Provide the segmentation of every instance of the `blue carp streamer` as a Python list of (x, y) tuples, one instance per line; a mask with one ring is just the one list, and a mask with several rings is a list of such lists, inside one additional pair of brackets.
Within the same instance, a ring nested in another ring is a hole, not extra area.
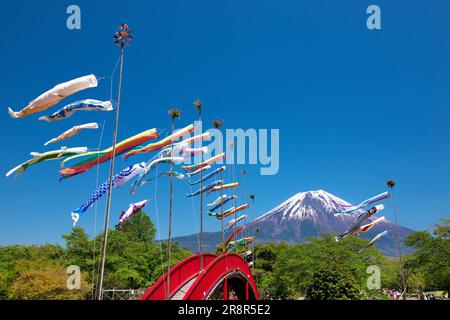
[(200, 183), (202, 181), (208, 180), (210, 178), (226, 170), (226, 166), (223, 166), (216, 169), (208, 174), (204, 176), (203, 177), (203, 178), (198, 180), (194, 182), (191, 182), (190, 185), (196, 185)]
[(113, 110), (113, 105), (111, 101), (101, 101), (93, 99), (87, 99), (74, 102), (65, 106), (61, 109), (49, 116), (42, 116), (37, 119), (44, 120), (48, 122), (54, 122), (62, 120), (72, 116), (75, 112), (80, 111), (109, 111)]
[[(107, 181), (100, 185), (84, 204), (77, 209), (71, 212), (71, 217), (73, 221), (73, 225), (75, 226), (79, 219), (80, 215), (85, 212), (97, 201), (105, 194), (109, 191), (110, 181), (109, 178)], [(119, 187), (124, 184), (130, 180), (135, 176), (143, 171), (145, 167), (145, 163), (139, 163), (132, 166), (126, 168), (122, 170), (118, 173), (112, 177), (112, 187)]]

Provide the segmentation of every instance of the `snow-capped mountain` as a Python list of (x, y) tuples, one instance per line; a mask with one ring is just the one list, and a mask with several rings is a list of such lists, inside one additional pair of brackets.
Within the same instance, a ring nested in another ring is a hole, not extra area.
[[(349, 214), (338, 214), (337, 212), (348, 208), (352, 204), (323, 190), (317, 190), (298, 193), (266, 213), (255, 219), (253, 227), (258, 227), (259, 231), (256, 235), (256, 241), (263, 242), (276, 241), (284, 241), (290, 244), (307, 241), (309, 237), (319, 237), (321, 232), (345, 232), (363, 210), (359, 210)], [(387, 219), (391, 215), (389, 202), (385, 200), (380, 202), (385, 204), (386, 209), (369, 218), (365, 224), (381, 216), (386, 216), (386, 221), (381, 222), (368, 232), (361, 235), (361, 237), (372, 237), (386, 229), (389, 233), (376, 244), (385, 254), (393, 256), (397, 254), (394, 238), (397, 226)], [(197, 235), (176, 238), (180, 245), (185, 246), (194, 251), (198, 251)], [(206, 233), (204, 238), (207, 249), (214, 250), (215, 246), (221, 240), (220, 232)], [(401, 240), (412, 231), (403, 227), (399, 228)], [(403, 249), (408, 251), (408, 247)]]

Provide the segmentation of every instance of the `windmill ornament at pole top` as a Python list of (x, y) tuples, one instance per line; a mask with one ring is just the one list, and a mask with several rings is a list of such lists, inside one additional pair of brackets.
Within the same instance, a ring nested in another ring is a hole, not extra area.
[(129, 27), (126, 23), (122, 23), (119, 29), (114, 33), (115, 43), (116, 44), (121, 48), (129, 46), (128, 42), (134, 39), (132, 34), (133, 30), (129, 28)]

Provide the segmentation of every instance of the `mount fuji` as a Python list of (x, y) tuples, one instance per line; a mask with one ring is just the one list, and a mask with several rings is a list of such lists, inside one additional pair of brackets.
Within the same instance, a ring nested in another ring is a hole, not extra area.
[[(271, 241), (275, 242), (284, 241), (290, 244), (308, 241), (308, 237), (320, 237), (320, 232), (344, 232), (364, 210), (358, 210), (350, 214), (336, 214), (336, 212), (347, 209), (350, 203), (323, 190), (313, 191), (301, 192), (291, 197), (271, 210), (255, 219), (252, 226), (248, 226), (259, 230), (255, 235), (255, 241), (265, 243)], [(377, 242), (376, 246), (385, 254), (389, 256), (396, 256), (398, 252), (396, 246), (395, 238), (397, 225), (386, 219), (378, 224), (368, 232), (361, 235), (361, 237), (370, 238), (387, 229), (388, 234)], [(205, 251), (215, 251), (215, 245), (221, 241), (221, 232), (209, 232), (204, 234)], [(198, 252), (198, 234), (175, 238), (179, 245)], [(400, 239), (403, 244), (404, 239), (412, 230), (399, 226)], [(367, 220), (367, 223), (383, 215), (389, 216), (389, 212), (381, 211)], [(410, 248), (402, 246), (403, 252), (411, 252)], [(385, 207), (391, 208), (385, 200)]]

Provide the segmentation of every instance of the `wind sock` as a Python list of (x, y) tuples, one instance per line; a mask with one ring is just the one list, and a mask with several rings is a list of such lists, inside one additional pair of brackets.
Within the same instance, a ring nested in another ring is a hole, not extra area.
[(388, 231), (386, 230), (378, 234), (373, 238), (371, 240), (367, 246), (359, 250), (358, 253), (360, 253), (360, 254), (366, 250), (373, 245), (373, 244), (384, 236), (388, 234)]
[(368, 199), (355, 206), (351, 206), (351, 207), (345, 210), (337, 212), (337, 214), (340, 214), (351, 213), (359, 209), (365, 208), (366, 207), (374, 203), (390, 197), (387, 191), (378, 195)]
[(215, 200), (211, 203), (206, 205), (209, 206), (214, 206), (221, 202), (221, 200), (226, 199), (227, 195), (225, 194), (221, 196), (220, 196)]
[(225, 229), (225, 233), (229, 231), (232, 227), (240, 221), (246, 218), (248, 216), (245, 214), (243, 215), (242, 215), (235, 219), (230, 220), (226, 225)]
[(195, 125), (191, 124), (184, 128), (177, 131), (163, 139), (157, 142), (148, 144), (148, 145), (141, 147), (136, 147), (132, 150), (126, 153), (122, 158), (128, 158), (128, 157), (143, 153), (148, 153), (157, 150), (161, 149), (173, 143), (181, 138), (194, 131), (194, 126)]
[(234, 183), (225, 184), (223, 185), (217, 186), (213, 188), (209, 191), (206, 193), (208, 194), (212, 192), (213, 192), (217, 191), (231, 188), (235, 188), (239, 186), (239, 184), (238, 182), (234, 182)]
[[(75, 210), (71, 212), (71, 217), (73, 221), (73, 225), (75, 226), (79, 219), (80, 215), (87, 211), (95, 202), (102, 198), (103, 195), (109, 191), (110, 182), (108, 178), (108, 180), (98, 187), (85, 203)], [(131, 179), (130, 176), (135, 176), (139, 170), (143, 169), (142, 164), (137, 164), (131, 167), (127, 167), (116, 174), (111, 179), (113, 187), (118, 187), (129, 181)]]
[(211, 136), (209, 132), (206, 132), (201, 134), (182, 140), (182, 141), (178, 143), (185, 143), (189, 144), (196, 141), (209, 139), (210, 137)]
[(238, 240), (234, 241), (230, 241), (227, 247), (227, 252), (230, 252), (234, 250), (237, 246), (242, 245), (246, 245), (252, 242), (253, 242), (253, 237), (248, 237), (246, 238), (242, 238)]
[(231, 196), (223, 200), (218, 204), (209, 210), (209, 212), (213, 213), (216, 210), (220, 208), (227, 203), (232, 200), (238, 198), (236, 197), (238, 196), (235, 195)]
[(145, 162), (141, 162), (128, 167), (119, 172), (117, 175), (118, 176), (115, 182), (114, 186), (117, 188), (125, 184), (136, 177), (136, 176), (140, 174), (144, 171), (146, 166)]
[(190, 177), (194, 176), (198, 174), (202, 171), (205, 171), (211, 169), (211, 167), (212, 166), (208, 165), (195, 171), (186, 173), (187, 176)]
[(377, 224), (383, 221), (385, 221), (385, 217), (383, 216), (381, 217), (376, 219), (370, 223), (367, 224), (360, 227), (359, 228), (355, 233), (355, 235), (359, 235), (363, 233), (367, 232), (371, 229)]
[[(183, 180), (185, 178), (184, 174), (174, 171), (173, 172), (167, 171), (162, 171), (157, 175), (151, 178), (142, 180), (140, 185), (142, 186), (142, 185), (150, 182), (162, 176), (172, 176), (177, 179), (179, 180)], [(133, 191), (129, 192), (134, 195), (136, 190), (135, 189), (134, 192)]]
[(208, 152), (208, 148), (206, 147), (203, 147), (199, 148), (187, 148), (183, 149), (183, 153), (189, 155), (193, 155), (204, 154)]
[(208, 192), (206, 191), (210, 190), (216, 186), (222, 184), (223, 182), (223, 180), (218, 180), (198, 190), (193, 193), (189, 194), (186, 194), (186, 197), (191, 197), (201, 194), (199, 193)]
[(185, 159), (182, 157), (174, 157), (169, 157), (156, 159), (151, 162), (145, 166), (144, 170), (140, 173), (138, 177), (133, 183), (131, 187), (130, 192), (133, 196), (135, 194), (137, 190), (142, 184), (146, 182), (145, 178), (149, 173), (152, 170), (160, 164), (162, 164), (166, 163), (167, 164), (171, 163), (178, 164), (182, 163)]
[(202, 180), (204, 181), (207, 180), (212, 177), (226, 170), (226, 166), (223, 166), (216, 169), (208, 174), (202, 177), (204, 178), (202, 179), (200, 179), (194, 182), (191, 182), (190, 185), (195, 185), (199, 184)]
[(358, 227), (361, 226), (364, 221), (377, 213), (385, 209), (384, 205), (380, 204), (382, 205), (377, 205), (366, 211), (360, 214), (356, 219), (352, 225), (350, 229), (353, 229)]
[(93, 74), (86, 76), (77, 78), (57, 85), (42, 94), (35, 99), (28, 103), (28, 105), (21, 110), (17, 112), (13, 111), (10, 107), (8, 110), (9, 115), (13, 118), (19, 118), (27, 116), (31, 114), (45, 110), (51, 107), (59, 102), (63, 99), (79, 91), (89, 88), (93, 87), (97, 87), (98, 83), (97, 79)]
[(226, 241), (225, 244), (226, 247), (234, 237), (238, 234), (244, 230), (245, 230), (245, 226), (241, 226), (241, 227), (236, 228), (229, 236)]
[(75, 112), (80, 111), (113, 111), (113, 106), (111, 101), (103, 101), (92, 99), (85, 99), (69, 104), (65, 106), (61, 109), (49, 116), (42, 116), (37, 119), (39, 120), (43, 120), (51, 123), (55, 122), (71, 117)]
[[(77, 163), (72, 167), (60, 170), (60, 180), (69, 178), (75, 175), (83, 173), (94, 167), (111, 159), (112, 155), (112, 147), (101, 151), (89, 152), (83, 155), (82, 154), (83, 160)], [(146, 141), (157, 138), (158, 136), (156, 129), (150, 129), (145, 131), (120, 142), (116, 144), (115, 156), (119, 155), (128, 150)], [(74, 156), (66, 159), (62, 162), (62, 167), (65, 162), (82, 156)]]
[(86, 129), (98, 129), (98, 125), (95, 121), (94, 123), (90, 123), (74, 126), (70, 129), (64, 132), (57, 137), (50, 140), (43, 144), (45, 145), (45, 146), (51, 143), (57, 142), (60, 141), (65, 140), (79, 133), (81, 130)]
[(120, 216), (119, 221), (122, 224), (128, 220), (133, 216), (143, 209), (148, 203), (148, 200), (143, 200), (143, 201), (131, 204), (130, 205), (128, 209)]
[(385, 220), (385, 216), (378, 218), (371, 222), (367, 224), (363, 225), (359, 227), (354, 231), (350, 233), (347, 232), (336, 237), (336, 241), (338, 241), (345, 237), (350, 236), (357, 236), (368, 231), (374, 227), (374, 226), (380, 222)]
[(208, 213), (209, 216), (213, 216), (216, 217), (217, 220), (220, 220), (238, 212), (248, 208), (248, 204), (244, 204), (242, 205), (237, 207), (233, 207), (227, 210), (222, 214), (223, 213), (214, 213), (210, 211)]
[(184, 166), (183, 167), (184, 170), (188, 172), (192, 172), (202, 168), (208, 165), (210, 165), (224, 158), (226, 155), (225, 153), (221, 153), (217, 155), (206, 160), (201, 163), (192, 165)]
[(73, 148), (61, 147), (60, 149), (46, 152), (42, 153), (32, 152), (29, 154), (33, 156), (33, 158), (19, 165), (12, 169), (7, 173), (6, 172), (6, 177), (10, 176), (12, 173), (17, 172), (17, 175), (21, 175), (29, 166), (45, 161), (50, 160), (54, 160), (73, 155), (78, 154), (86, 153), (88, 149), (85, 147), (77, 147)]
[(336, 237), (339, 239), (339, 240), (348, 235), (352, 234), (357, 231), (364, 221), (375, 214), (376, 213), (381, 211), (384, 209), (384, 205), (378, 205), (376, 206), (371, 208), (371, 209), (360, 214), (352, 224), (348, 230), (342, 234)]
[(184, 143), (181, 143), (177, 144), (173, 144), (168, 146), (164, 148), (158, 153), (157, 157), (161, 157), (161, 158), (165, 157), (176, 156), (181, 153), (183, 152), (183, 150), (187, 148), (188, 144)]

